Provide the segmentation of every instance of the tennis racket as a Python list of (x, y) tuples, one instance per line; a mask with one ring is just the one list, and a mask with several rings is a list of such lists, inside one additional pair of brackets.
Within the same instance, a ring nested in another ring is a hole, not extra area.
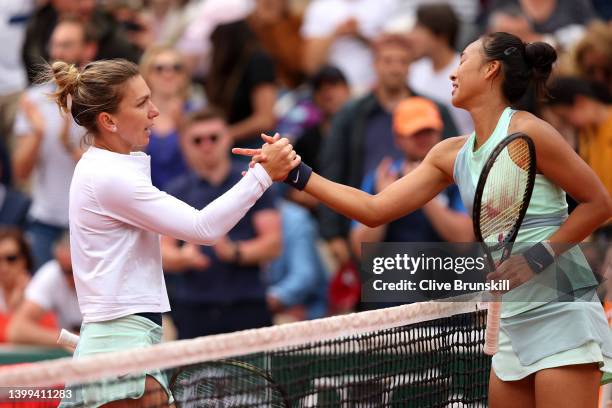
[(172, 376), (170, 387), (178, 408), (187, 407), (212, 408), (257, 407), (287, 408), (291, 407), (285, 392), (272, 378), (269, 373), (251, 364), (240, 361), (229, 359), (195, 364), (183, 368)]
[[(479, 178), (475, 194), (473, 212), (473, 222), (475, 237), (481, 242), (491, 272), (495, 270), (497, 265), (506, 260), (509, 256), (528, 207), (533, 190), (536, 171), (536, 159), (534, 143), (528, 135), (519, 132), (508, 136), (493, 151), (484, 166)], [(497, 353), (501, 310), (501, 296), (495, 295), (493, 301), (489, 303), (484, 351), (488, 356)], [(498, 258), (496, 262), (494, 255)]]

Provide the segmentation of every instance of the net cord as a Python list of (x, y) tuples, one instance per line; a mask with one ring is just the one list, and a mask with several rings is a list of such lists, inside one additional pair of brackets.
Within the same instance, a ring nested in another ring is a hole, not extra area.
[(115, 352), (89, 356), (74, 360), (70, 357), (28, 365), (0, 368), (0, 387), (41, 387), (56, 386), (60, 384), (81, 383), (131, 374), (153, 369), (162, 369), (284, 348), (298, 345), (367, 333), (486, 309), (486, 303), (470, 301), (460, 302), (448, 302), (424, 302), (378, 310), (369, 311), (243, 331), (164, 343), (141, 349)]

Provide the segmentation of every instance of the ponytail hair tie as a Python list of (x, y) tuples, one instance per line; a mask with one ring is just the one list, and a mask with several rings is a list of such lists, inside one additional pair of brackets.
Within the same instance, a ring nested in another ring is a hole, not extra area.
[(505, 56), (509, 56), (516, 52), (517, 48), (513, 46), (506, 48), (503, 52)]

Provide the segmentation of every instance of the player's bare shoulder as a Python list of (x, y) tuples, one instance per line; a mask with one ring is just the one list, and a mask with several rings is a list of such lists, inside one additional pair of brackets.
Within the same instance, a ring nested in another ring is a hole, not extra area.
[(426, 159), (439, 168), (451, 179), (453, 178), (453, 173), (454, 163), (458, 153), (464, 145), (469, 139), (469, 135), (464, 135), (462, 136), (452, 137), (444, 139), (434, 146), (428, 154)]
[(529, 112), (525, 111), (516, 111), (513, 116), (509, 128), (509, 133), (522, 132), (528, 134), (536, 143), (541, 135), (544, 134), (548, 135), (552, 133), (557, 133), (553, 126)]

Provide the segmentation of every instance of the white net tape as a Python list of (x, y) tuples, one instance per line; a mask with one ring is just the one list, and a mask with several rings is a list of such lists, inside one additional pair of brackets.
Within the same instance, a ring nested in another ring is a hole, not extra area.
[(157, 368), (161, 369), (260, 352), (367, 333), (485, 309), (487, 304), (471, 301), (464, 302), (424, 302), (376, 310), (244, 331), (165, 343), (141, 349), (123, 351), (84, 357), (77, 360), (66, 358), (22, 366), (8, 367), (0, 369), (0, 387), (44, 387), (67, 383), (80, 383), (115, 377)]

